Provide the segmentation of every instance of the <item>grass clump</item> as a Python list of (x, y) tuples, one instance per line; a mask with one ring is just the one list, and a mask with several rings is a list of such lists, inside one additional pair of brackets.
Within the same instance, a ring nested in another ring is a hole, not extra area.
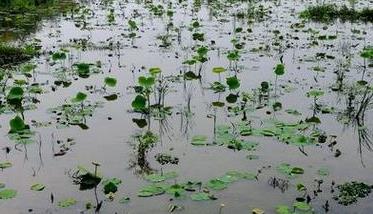
[(320, 22), (329, 22), (338, 19), (342, 21), (354, 21), (373, 22), (373, 9), (366, 8), (359, 10), (353, 9), (355, 8), (350, 8), (345, 5), (340, 7), (334, 4), (325, 4), (321, 5), (311, 6), (305, 10), (301, 12), (300, 17), (302, 18)]

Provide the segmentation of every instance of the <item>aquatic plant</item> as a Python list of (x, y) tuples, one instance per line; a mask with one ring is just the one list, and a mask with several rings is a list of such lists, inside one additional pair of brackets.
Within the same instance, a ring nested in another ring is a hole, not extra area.
[(332, 21), (339, 19), (343, 21), (355, 21), (372, 22), (373, 18), (373, 9), (369, 8), (364, 8), (360, 10), (357, 10), (353, 8), (349, 8), (345, 5), (339, 7), (334, 4), (321, 4), (323, 5), (310, 6), (305, 10), (301, 12), (300, 17), (302, 18), (309, 19), (315, 21), (327, 22)]
[(346, 206), (357, 202), (359, 198), (364, 198), (368, 196), (371, 193), (373, 186), (371, 185), (366, 184), (362, 182), (353, 181), (351, 182), (347, 182), (343, 184), (337, 186), (339, 192), (337, 196), (334, 196), (334, 199), (338, 201), (338, 203), (339, 203)]

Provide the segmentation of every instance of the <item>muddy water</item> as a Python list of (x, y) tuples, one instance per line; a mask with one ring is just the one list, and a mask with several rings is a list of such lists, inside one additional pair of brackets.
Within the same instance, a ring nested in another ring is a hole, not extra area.
[[(301, 120), (313, 115), (313, 99), (305, 95), (312, 88), (319, 88), (325, 91), (325, 95), (319, 99), (319, 103), (339, 109), (345, 109), (345, 95), (329, 90), (336, 79), (335, 71), (342, 54), (342, 45), (346, 44), (352, 57), (350, 71), (346, 73), (345, 81), (351, 83), (360, 79), (363, 60), (359, 55), (364, 46), (373, 45), (373, 28), (371, 24), (338, 22), (331, 24), (305, 23), (305, 27), (296, 32), (290, 25), (301, 21), (296, 14), (313, 2), (285, 0), (276, 5), (272, 2), (257, 3), (272, 11), (267, 19), (249, 24), (244, 20), (234, 19), (231, 15), (247, 5), (240, 4), (214, 9), (205, 1), (199, 9), (193, 7), (193, 2), (173, 3), (173, 24), (181, 32), (170, 31), (171, 45), (167, 48), (158, 47), (161, 43), (156, 37), (167, 33), (166, 24), (170, 18), (153, 16), (142, 2), (129, 2), (113, 1), (105, 5), (98, 2), (81, 3), (91, 11), (86, 16), (87, 30), (75, 26), (82, 12), (50, 22), (44, 21), (42, 30), (29, 37), (39, 39), (45, 54), (33, 60), (37, 65), (34, 82), (44, 83), (45, 93), (36, 97), (40, 100), (36, 109), (24, 111), (25, 121), (52, 122), (47, 127), (31, 127), (36, 132), (34, 144), (16, 146), (8, 137), (9, 120), (14, 117), (14, 113), (1, 114), (0, 142), (2, 147), (10, 146), (11, 152), (6, 155), (4, 151), (0, 158), (11, 162), (13, 166), (2, 171), (0, 181), (19, 192), (14, 199), (0, 200), (0, 213), (65, 213), (94, 212), (93, 210), (85, 211), (85, 204), (96, 200), (93, 190), (80, 191), (68, 174), (79, 165), (92, 169), (91, 161), (100, 162), (99, 172), (107, 178), (118, 178), (122, 180), (114, 201), (106, 200), (99, 185), (98, 196), (103, 202), (101, 213), (167, 213), (169, 204), (177, 204), (186, 207), (179, 213), (219, 213), (220, 204), (225, 204), (222, 213), (249, 213), (255, 207), (274, 214), (276, 205), (290, 205), (303, 194), (296, 191), (296, 185), (301, 182), (310, 189), (315, 188), (315, 179), (320, 178), (316, 171), (322, 167), (328, 168), (330, 175), (323, 177), (322, 192), (310, 202), (316, 213), (326, 213), (322, 206), (329, 200), (330, 213), (372, 213), (372, 196), (359, 200), (357, 204), (346, 206), (340, 205), (331, 197), (330, 186), (333, 181), (338, 184), (353, 180), (372, 183), (373, 157), (371, 152), (364, 146), (359, 153), (359, 142), (356, 128), (337, 122), (337, 113), (317, 115), (322, 122), (316, 126), (328, 134), (337, 136), (337, 147), (343, 154), (336, 158), (334, 152), (326, 144), (306, 146), (303, 154), (296, 145), (288, 145), (269, 137), (247, 137), (259, 143), (256, 151), (252, 152), (230, 150), (224, 146), (193, 146), (190, 141), (194, 135), (205, 135), (213, 140), (215, 116), (217, 124), (227, 124), (241, 120), (242, 116), (230, 117), (226, 107), (214, 108), (210, 103), (217, 100), (224, 102), (228, 93), (216, 93), (207, 89), (210, 83), (218, 80), (218, 76), (210, 71), (217, 66), (230, 67), (225, 53), (233, 48), (230, 41), (234, 36), (234, 28), (252, 29), (252, 33), (236, 33), (246, 43), (238, 63), (240, 71), (237, 75), (241, 81), (240, 91), (250, 91), (260, 86), (261, 81), (275, 82), (273, 68), (279, 61), (282, 54), (287, 72), (278, 79), (279, 96), (273, 98), (282, 103), (283, 109), (295, 109), (302, 113)], [(214, 192), (217, 200), (202, 202), (193, 201), (188, 198), (170, 200), (173, 196), (165, 195), (144, 198), (136, 197), (140, 188), (149, 184), (131, 166), (134, 156), (132, 135), (142, 131), (131, 119), (140, 118), (140, 114), (132, 112), (131, 102), (136, 95), (129, 87), (137, 84), (138, 77), (146, 74), (149, 67), (160, 67), (163, 75), (177, 75), (192, 68), (181, 63), (193, 54), (191, 47), (197, 43), (209, 46), (208, 59), (203, 68), (203, 76), (201, 80), (173, 82), (165, 100), (166, 104), (173, 107), (172, 114), (164, 121), (151, 119), (149, 129), (160, 137), (160, 141), (147, 155), (150, 166), (157, 171), (176, 171), (178, 176), (173, 183), (193, 180), (206, 182), (231, 170), (262, 172), (255, 181), (239, 181), (229, 185), (225, 190)], [(79, 91), (85, 91), (86, 86), (102, 87), (104, 78), (109, 75), (118, 79), (117, 87), (106, 90), (120, 93), (118, 100), (107, 102), (103, 97), (103, 91), (89, 92), (89, 101), (103, 101), (103, 108), (97, 108), (87, 122), (89, 129), (83, 130), (76, 126), (60, 128), (48, 109), (64, 104)], [(69, 68), (75, 63), (83, 62), (92, 63), (102, 61), (100, 73), (91, 75), (88, 79), (76, 78), (70, 87), (52, 91), (52, 84), (56, 78), (55, 72), (61, 67)], [(305, 174), (290, 180), (289, 188), (284, 192), (269, 185), (268, 181), (272, 176), (282, 177), (275, 169), (279, 163), (287, 163), (304, 168)], [(248, 119), (258, 123), (274, 118), (284, 121), (297, 121), (297, 118), (282, 111), (267, 114), (271, 107), (248, 111)], [(65, 155), (56, 157), (54, 153), (58, 147), (56, 139), (74, 138), (76, 142)], [(205, 42), (193, 41), (189, 29), (193, 18), (197, 18), (202, 26), (200, 31), (205, 33)], [(153, 157), (160, 152), (170, 153), (180, 159), (179, 164), (161, 166)], [(309, 28), (319, 31), (319, 35), (338, 35), (334, 40), (319, 41), (319, 46), (311, 46), (311, 34)], [(68, 59), (54, 64), (47, 52), (55, 52), (63, 48), (68, 49)], [(137, 22), (139, 29), (136, 33), (140, 37), (133, 40), (124, 37), (128, 32), (128, 21), (130, 17)], [(87, 39), (92, 45), (85, 50), (72, 48), (71, 39)], [(74, 196), (78, 203), (68, 208), (58, 208), (57, 201)], [(273, 30), (278, 30), (285, 39), (280, 41), (283, 51), (278, 51), (273, 44), (276, 39)], [(365, 114), (365, 125), (369, 131), (373, 128), (373, 115), (368, 109)], [(330, 60), (318, 60), (313, 57), (319, 52), (324, 52), (337, 58)], [(186, 96), (191, 93), (191, 116), (185, 118)], [(41, 192), (30, 191), (30, 186), (35, 183), (43, 183), (47, 188)], [(107, 18), (110, 8), (114, 9), (115, 23), (109, 24)], [(130, 197), (130, 203), (122, 204), (117, 201), (123, 196)], [(371, 84), (371, 68), (367, 68), (365, 80)], [(318, 74), (311, 69), (316, 66), (324, 67), (325, 71)], [(249, 154), (256, 154), (260, 159), (250, 161), (245, 157)], [(254, 52), (250, 49), (268, 46), (269, 50)], [(104, 49), (110, 43), (119, 44), (119, 48)], [(234, 75), (233, 70), (222, 74), (221, 79)], [(354, 34), (351, 30), (359, 30), (366, 33)], [(373, 2), (362, 1), (366, 6)], [(50, 199), (52, 193), (54, 197), (54, 204)], [(168, 2), (158, 2), (166, 6)], [(210, 46), (212, 39), (216, 44)]]

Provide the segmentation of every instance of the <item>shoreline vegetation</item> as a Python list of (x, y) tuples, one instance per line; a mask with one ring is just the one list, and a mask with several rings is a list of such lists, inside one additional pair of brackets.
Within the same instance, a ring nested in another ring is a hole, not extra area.
[(74, 0), (0, 0), (0, 66), (2, 68), (21, 64), (30, 60), (38, 53), (38, 47), (34, 44), (23, 44), (20, 46), (13, 44), (14, 41), (22, 41), (31, 34), (37, 31), (42, 20), (52, 18), (57, 15), (65, 14), (73, 10), (77, 4), (76, 4)]
[(373, 9), (367, 7), (359, 10), (354, 8), (354, 5), (350, 8), (345, 5), (341, 6), (338, 6), (334, 4), (325, 4), (321, 5), (317, 5), (308, 7), (307, 9), (301, 12), (300, 17), (301, 18), (314, 21), (321, 22), (329, 22), (334, 21), (338, 19), (342, 21), (356, 21), (369, 22), (373, 22)]
[(66, 13), (73, 10), (73, 8), (77, 5), (74, 0), (0, 0), (0, 41), (10, 41), (23, 38), (31, 33), (36, 32), (39, 24), (43, 19), (50, 18), (56, 15)]
[(0, 42), (0, 68), (9, 67), (9, 66), (21, 64), (28, 61), (38, 54), (38, 47), (33, 44), (25, 45), (23, 46), (25, 47), (16, 47), (12, 45), (6, 44)]

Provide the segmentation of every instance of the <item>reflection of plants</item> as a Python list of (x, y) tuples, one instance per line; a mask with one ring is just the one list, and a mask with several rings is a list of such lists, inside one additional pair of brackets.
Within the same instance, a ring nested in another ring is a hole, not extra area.
[(366, 111), (371, 109), (372, 102), (373, 96), (373, 90), (370, 86), (357, 84), (349, 89), (346, 95), (346, 109), (338, 113), (337, 120), (342, 122), (347, 125), (351, 125), (356, 128), (358, 133), (359, 147), (359, 151), (361, 158), (363, 166), (362, 154), (363, 150), (361, 149), (364, 147), (370, 151), (373, 151), (372, 143), (371, 134), (365, 125), (365, 117)]

